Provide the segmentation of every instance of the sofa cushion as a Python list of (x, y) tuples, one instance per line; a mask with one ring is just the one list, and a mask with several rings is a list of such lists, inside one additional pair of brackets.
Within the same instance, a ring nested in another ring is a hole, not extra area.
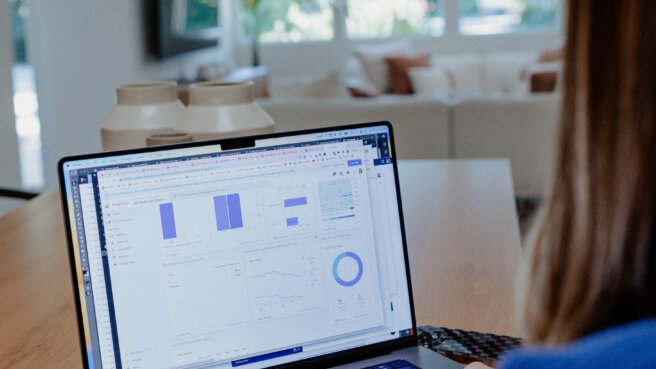
[(445, 99), (410, 95), (386, 95), (368, 99), (262, 99), (257, 102), (274, 119), (276, 132), (332, 126), (359, 122), (390, 121), (394, 129), (397, 157), (402, 159), (425, 158), (448, 158), (449, 152), (448, 113), (449, 109)]
[(315, 76), (307, 76), (291, 78), (272, 78), (269, 84), (269, 95), (273, 98), (344, 98), (348, 97), (348, 91), (343, 87), (337, 72), (332, 72), (327, 74)]
[(515, 95), (512, 99), (506, 96), (490, 97), (478, 97), (463, 99), (452, 107), (452, 151), (455, 159), (482, 158), (509, 158), (511, 162), (513, 179), (516, 194), (520, 196), (540, 196), (546, 194), (551, 178), (551, 172), (555, 157), (560, 106), (559, 94), (528, 94), (526, 95)]

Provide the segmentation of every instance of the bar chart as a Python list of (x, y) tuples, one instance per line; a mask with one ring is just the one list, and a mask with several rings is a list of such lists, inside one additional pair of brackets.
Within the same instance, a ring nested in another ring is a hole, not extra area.
[[(307, 197), (303, 196), (304, 197), (300, 197), (285, 199), (283, 203), (285, 208), (293, 208), (301, 206), (308, 204)], [(286, 223), (287, 227), (298, 226), (299, 224), (299, 220), (298, 216), (294, 216), (286, 218)]]
[(169, 202), (170, 203), (164, 203), (159, 205), (161, 224), (163, 236), (164, 240), (175, 238), (177, 237), (175, 222), (173, 207), (173, 204)]
[(232, 229), (242, 228), (243, 224), (240, 195), (237, 193), (218, 196), (213, 197), (216, 222), (217, 231), (222, 231)]
[(296, 197), (298, 198), (285, 199), (284, 201), (284, 205), (286, 208), (291, 207), (305, 205), (307, 204), (307, 197)]
[[(239, 193), (233, 193), (233, 194), (214, 196), (213, 201), (214, 213), (217, 231), (223, 231), (242, 228), (244, 227), (242, 213), (241, 199)], [(178, 237), (173, 202), (168, 202), (159, 204), (159, 209), (162, 237), (165, 240), (174, 239)], [(177, 205), (187, 208), (189, 204), (181, 203)], [(182, 213), (188, 213), (188, 210)]]

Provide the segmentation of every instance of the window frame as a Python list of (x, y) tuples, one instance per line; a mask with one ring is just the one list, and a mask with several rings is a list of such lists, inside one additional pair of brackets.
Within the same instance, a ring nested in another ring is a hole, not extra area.
[[(556, 23), (554, 27), (488, 34), (468, 34), (461, 31), (460, 22), (461, 18), (460, 5), (460, 0), (444, 0), (442, 4), (442, 14), (444, 21), (444, 28), (442, 34), (438, 36), (428, 34), (398, 35), (393, 35), (385, 37), (348, 37), (346, 22), (347, 14), (347, 0), (332, 0), (331, 5), (333, 16), (333, 38), (326, 40), (307, 40), (295, 42), (257, 42), (268, 47), (274, 47), (280, 45), (296, 45), (363, 42), (376, 42), (406, 38), (422, 41), (449, 39), (477, 39), (492, 38), (497, 39), (506, 37), (511, 38), (526, 35), (533, 37), (540, 36), (558, 35), (563, 33), (565, 3), (564, 0), (557, 0)], [(237, 33), (242, 45), (251, 42), (241, 22), (235, 22), (239, 29)], [(241, 6), (237, 5), (237, 19), (241, 19), (242, 14)]]

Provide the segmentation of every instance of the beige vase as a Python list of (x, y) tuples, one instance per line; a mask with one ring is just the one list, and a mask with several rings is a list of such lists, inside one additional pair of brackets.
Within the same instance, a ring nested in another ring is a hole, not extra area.
[(151, 134), (147, 137), (146, 142), (147, 146), (157, 146), (173, 144), (181, 143), (192, 142), (192, 137), (188, 133), (178, 132), (173, 132)]
[(230, 137), (269, 133), (273, 132), (274, 124), (272, 119), (253, 99), (252, 82), (236, 83), (215, 82), (211, 81), (191, 85), (189, 89), (189, 104), (182, 119), (176, 127), (177, 131), (190, 133), (195, 141), (207, 140)]
[(116, 105), (101, 127), (102, 146), (104, 151), (145, 147), (147, 137), (153, 134), (171, 132), (183, 117), (185, 108), (177, 96), (177, 84), (173, 82), (151, 82), (123, 85), (116, 89)]

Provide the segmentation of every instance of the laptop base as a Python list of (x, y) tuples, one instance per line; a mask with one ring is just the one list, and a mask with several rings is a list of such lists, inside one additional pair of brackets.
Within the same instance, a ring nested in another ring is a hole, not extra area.
[[(395, 351), (389, 354), (368, 359), (335, 367), (332, 369), (358, 369), (374, 367), (397, 360), (405, 360), (420, 368), (427, 369), (458, 369), (463, 368), (463, 366), (448, 358), (424, 347), (420, 346), (411, 347)], [(381, 367), (386, 369), (386, 366)]]

